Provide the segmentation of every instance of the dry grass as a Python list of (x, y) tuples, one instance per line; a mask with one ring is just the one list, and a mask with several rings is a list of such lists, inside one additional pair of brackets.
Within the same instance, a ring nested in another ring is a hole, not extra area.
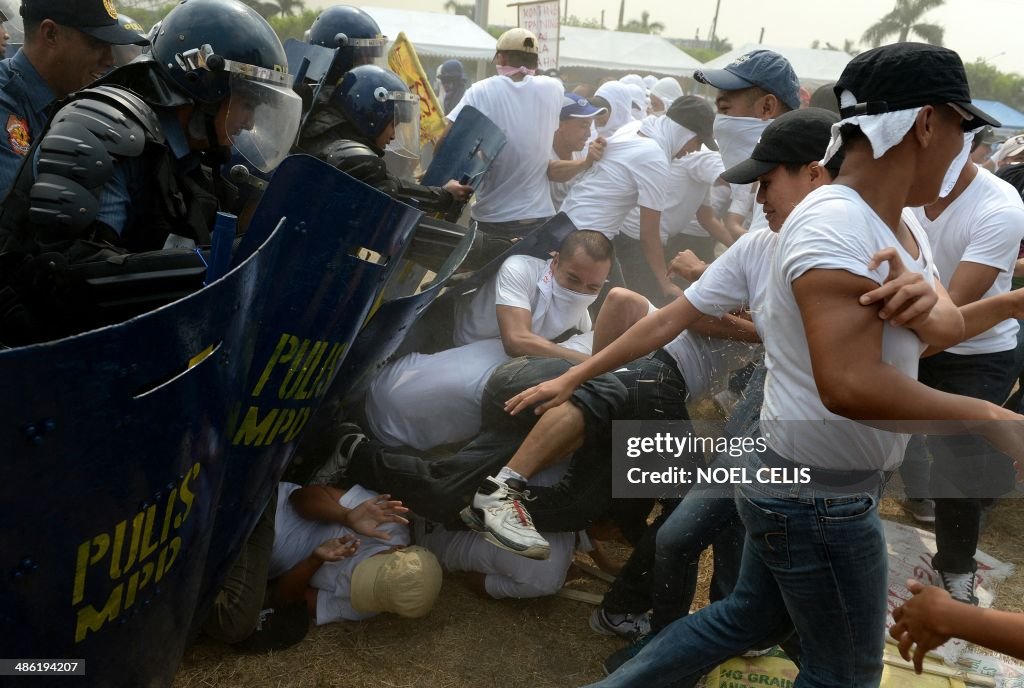
[[(497, 686), (541, 688), (582, 685), (601, 677), (600, 660), (623, 644), (618, 640), (594, 634), (588, 627), (589, 605), (559, 598), (524, 601), (495, 601), (482, 598), (459, 576), (447, 576), (438, 604), (427, 619), (405, 620), (383, 616), (367, 622), (333, 624), (313, 629), (302, 643), (286, 651), (265, 656), (241, 656), (223, 646), (203, 641), (190, 651), (176, 678), (174, 688), (377, 688), (491, 688)], [(1024, 523), (1024, 499), (1004, 500), (991, 515), (980, 546), (993, 556), (1019, 565), (1017, 571), (999, 587), (998, 608), (1024, 612), (1024, 548), (1020, 539)], [(910, 524), (896, 500), (887, 497), (880, 510), (884, 517)], [(706, 604), (710, 565), (706, 552), (695, 607)], [(573, 588), (601, 593), (606, 586), (586, 576), (569, 581)], [(623, 560), (628, 553), (626, 548), (612, 546), (612, 554)]]

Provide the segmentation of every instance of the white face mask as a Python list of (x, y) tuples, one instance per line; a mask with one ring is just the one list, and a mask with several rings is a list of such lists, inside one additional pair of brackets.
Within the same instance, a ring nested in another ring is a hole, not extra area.
[(961, 151), (951, 164), (944, 177), (939, 196), (941, 198), (945, 198), (951, 193), (959, 178), (959, 177), (969, 160), (974, 136), (974, 132), (964, 132), (964, 143)]
[(752, 117), (738, 117), (716, 114), (714, 122), (714, 136), (719, 147), (724, 165), (728, 169), (748, 159), (766, 127), (770, 124), (771, 120), (763, 120)]
[(596, 301), (597, 295), (579, 293), (562, 286), (555, 278), (553, 268), (550, 266), (538, 283), (539, 299), (533, 310), (532, 327), (534, 334), (550, 339), (557, 337), (580, 322), (590, 305)]

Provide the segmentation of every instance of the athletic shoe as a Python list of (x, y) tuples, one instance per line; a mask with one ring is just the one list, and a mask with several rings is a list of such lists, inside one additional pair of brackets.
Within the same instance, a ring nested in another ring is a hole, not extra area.
[(472, 504), (461, 511), (459, 515), (468, 527), (484, 534), (485, 539), (497, 546), (525, 557), (542, 560), (547, 559), (550, 553), (550, 544), (537, 532), (530, 515), (521, 502), (530, 498), (528, 492), (491, 477), (487, 477), (474, 496)]
[(622, 637), (632, 641), (649, 633), (651, 628), (651, 616), (649, 612), (641, 614), (626, 613), (622, 614), (610, 614), (601, 608), (597, 608), (590, 616), (589, 623), (591, 630), (601, 635)]
[(343, 478), (356, 448), (367, 439), (359, 425), (351, 423), (343, 423), (336, 429), (340, 437), (333, 452), (324, 463), (310, 478), (306, 483), (310, 485), (322, 485), (335, 484)]
[(961, 574), (937, 571), (941, 585), (950, 595), (954, 599), (977, 607), (979, 603), (978, 597), (974, 594), (975, 586), (975, 573), (965, 573)]
[(933, 499), (917, 498), (918, 499), (908, 498), (903, 503), (903, 508), (917, 521), (921, 523), (932, 524), (935, 522), (935, 503)]

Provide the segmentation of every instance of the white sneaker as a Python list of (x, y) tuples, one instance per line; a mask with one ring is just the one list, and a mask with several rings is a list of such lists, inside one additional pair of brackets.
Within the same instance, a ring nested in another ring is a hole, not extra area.
[(550, 545), (537, 531), (521, 500), (528, 499), (528, 493), (512, 489), (507, 484), (492, 477), (487, 477), (474, 496), (472, 504), (461, 511), (460, 516), (468, 527), (484, 534), (485, 539), (497, 546), (525, 557), (541, 560), (547, 559), (550, 553)]
[(307, 481), (307, 485), (333, 485), (343, 478), (357, 446), (367, 439), (359, 426), (351, 423), (343, 423), (338, 427), (339, 439), (332, 453), (321, 466)]
[(941, 571), (937, 571), (941, 585), (950, 595), (955, 600), (960, 601), (978, 607), (979, 601), (975, 593), (975, 573), (966, 573), (960, 574)]

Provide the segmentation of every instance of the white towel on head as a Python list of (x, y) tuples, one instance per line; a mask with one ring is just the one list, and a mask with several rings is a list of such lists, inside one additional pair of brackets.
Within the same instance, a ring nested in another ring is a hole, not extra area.
[[(843, 119), (832, 126), (831, 139), (822, 162), (825, 165), (838, 151), (842, 144), (841, 127), (847, 124), (857, 124), (871, 144), (874, 158), (878, 159), (894, 146), (900, 143), (912, 127), (921, 108), (913, 108), (872, 115), (857, 115)], [(849, 91), (843, 91), (840, 100), (840, 108), (851, 107), (857, 103), (856, 96)]]

